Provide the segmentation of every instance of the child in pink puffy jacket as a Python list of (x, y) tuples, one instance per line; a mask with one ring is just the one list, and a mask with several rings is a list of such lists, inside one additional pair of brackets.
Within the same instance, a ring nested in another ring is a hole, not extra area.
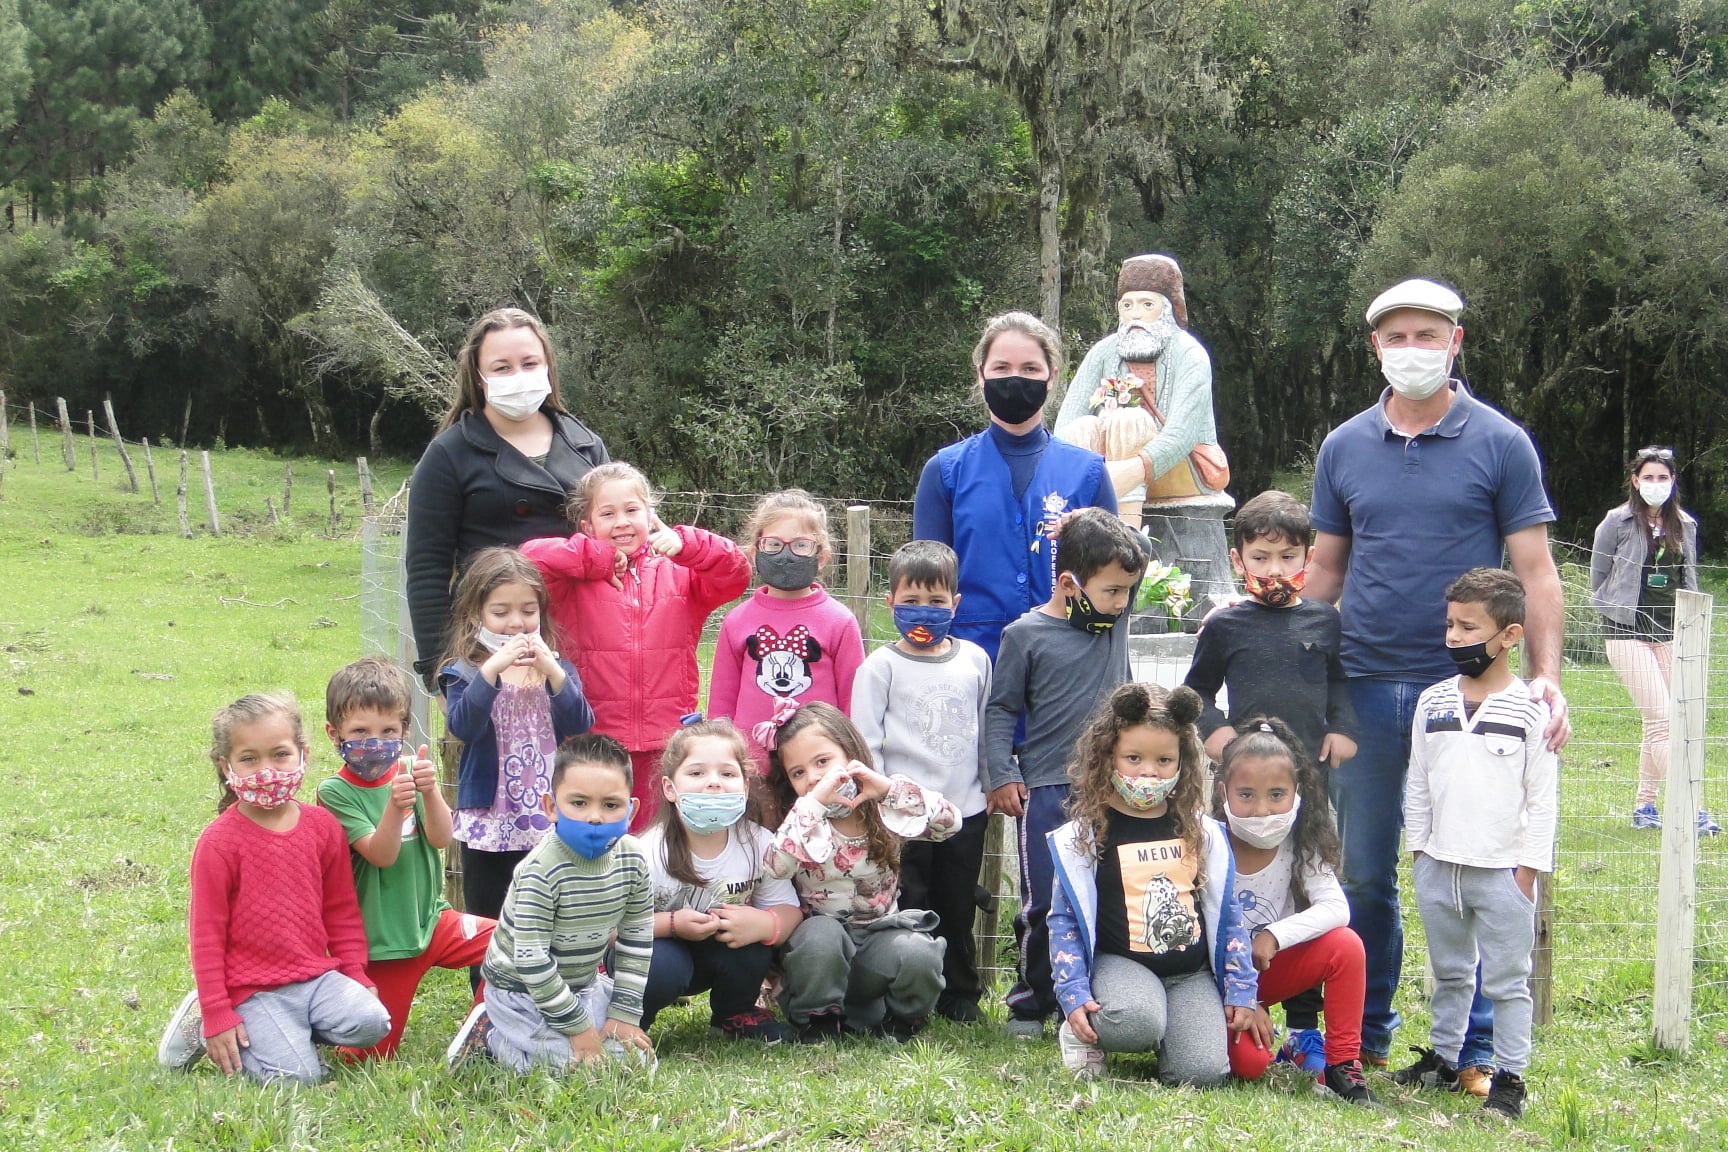
[(656, 497), (644, 475), (629, 464), (613, 462), (591, 469), (572, 492), (566, 511), (579, 530), (569, 537), (528, 540), (521, 550), (544, 574), (559, 635), (573, 648), (572, 659), (595, 715), (594, 730), (616, 738), (630, 751), (637, 808), (630, 830), (636, 832), (651, 821), (660, 801), (656, 780), (660, 757), (670, 733), (697, 707), (699, 684), (697, 650), (706, 618), (717, 608), (742, 595), (750, 581), (750, 562), (730, 539), (690, 526), (666, 527), (655, 512)]

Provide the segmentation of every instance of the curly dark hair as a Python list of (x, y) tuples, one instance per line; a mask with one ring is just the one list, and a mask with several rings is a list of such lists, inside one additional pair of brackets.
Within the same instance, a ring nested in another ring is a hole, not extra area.
[(1225, 811), (1227, 787), (1233, 767), (1244, 758), (1283, 758), (1290, 764), (1301, 806), (1290, 835), (1298, 867), (1292, 870), (1290, 890), (1294, 906), (1299, 910), (1308, 906), (1309, 900), (1301, 879), (1301, 864), (1312, 868), (1324, 863), (1335, 871), (1341, 867), (1341, 843), (1331, 811), (1328, 786), (1319, 766), (1307, 753), (1301, 740), (1288, 725), (1276, 717), (1252, 716), (1236, 726), (1240, 734), (1227, 745), (1217, 774), (1213, 800), (1213, 814), (1219, 821), (1228, 823)]
[(1103, 848), (1112, 801), (1118, 796), (1113, 780), (1115, 747), (1122, 731), (1144, 725), (1174, 733), (1179, 738), (1179, 781), (1166, 803), (1176, 834), (1197, 864), (1196, 888), (1202, 884), (1205, 856), (1203, 843), (1207, 762), (1196, 725), (1202, 706), (1199, 695), (1184, 685), (1171, 690), (1155, 685), (1131, 682), (1120, 685), (1092, 716), (1077, 742), (1067, 770), (1073, 783), (1067, 811), (1079, 826), (1078, 844), (1094, 860)]
[[(770, 750), (769, 788), (778, 810), (778, 818), (783, 820), (797, 798), (784, 767), (779, 749), (804, 731), (814, 728), (834, 742), (847, 759), (875, 767), (862, 736), (847, 716), (833, 705), (819, 701), (802, 706), (779, 727), (774, 748)], [(885, 826), (877, 803), (860, 803), (855, 811), (864, 821), (868, 860), (886, 871), (898, 873), (900, 857), (900, 839)]]

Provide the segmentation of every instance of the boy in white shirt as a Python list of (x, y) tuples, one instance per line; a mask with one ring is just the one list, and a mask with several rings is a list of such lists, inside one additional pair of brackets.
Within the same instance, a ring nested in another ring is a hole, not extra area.
[(1475, 567), (1447, 587), (1447, 649), (1462, 673), (1424, 690), (1415, 713), (1405, 804), (1405, 841), (1414, 858), (1415, 891), (1436, 983), (1431, 1005), (1431, 1049), (1423, 1050), (1412, 1080), (1456, 1091), (1457, 1070), (1479, 957), (1482, 993), (1493, 1003), (1495, 1072), (1484, 1109), (1512, 1120), (1522, 1116), (1532, 1028), (1531, 970), (1537, 873), (1551, 871), (1557, 810), (1556, 759), (1543, 738), (1549, 711), (1509, 669), (1507, 655), (1521, 637), (1526, 597), (1520, 581), (1510, 571)]

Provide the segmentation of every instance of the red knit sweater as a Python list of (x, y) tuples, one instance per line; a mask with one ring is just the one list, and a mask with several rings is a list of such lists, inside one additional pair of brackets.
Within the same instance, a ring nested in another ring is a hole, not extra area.
[(220, 815), (201, 833), (192, 855), (190, 921), (191, 957), (206, 1037), (217, 1035), (242, 1022), (234, 1007), (256, 992), (308, 980), (337, 969), (368, 988), (374, 985), (365, 974), (368, 946), (357, 901), (346, 839), (339, 823), (328, 811), (301, 803), (295, 828), (282, 834), (261, 828), (235, 806)]

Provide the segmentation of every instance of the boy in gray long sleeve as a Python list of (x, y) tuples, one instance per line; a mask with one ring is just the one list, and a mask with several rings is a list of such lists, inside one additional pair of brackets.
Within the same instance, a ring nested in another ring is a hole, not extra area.
[(1142, 538), (1109, 513), (1089, 508), (1073, 515), (1060, 529), (1056, 559), (1059, 573), (1051, 598), (1004, 629), (986, 719), (986, 760), (991, 808), (1018, 817), (1021, 906), (1015, 925), (1020, 951), (1019, 978), (1008, 996), (1010, 1035), (1030, 1039), (1042, 1036), (1044, 1020), (1057, 1010), (1046, 925), (1054, 874), (1045, 836), (1066, 821), (1067, 765), (1075, 741), (1090, 715), (1128, 675), (1127, 613), (1150, 554)]
[(901, 639), (876, 650), (860, 667), (852, 688), (852, 717), (877, 768), (883, 775), (901, 775), (952, 800), (962, 816), (961, 830), (941, 842), (908, 840), (900, 848), (900, 907), (934, 911), (939, 919), (936, 935), (947, 942), (943, 963), (944, 988), (934, 1010), (946, 1018), (965, 1025), (978, 1021), (981, 988), (972, 929), (988, 819), (984, 790), (983, 721), (991, 686), (991, 660), (979, 645), (948, 635), (958, 600), (958, 559), (951, 547), (938, 541), (916, 540), (899, 549), (890, 562), (888, 603)]

